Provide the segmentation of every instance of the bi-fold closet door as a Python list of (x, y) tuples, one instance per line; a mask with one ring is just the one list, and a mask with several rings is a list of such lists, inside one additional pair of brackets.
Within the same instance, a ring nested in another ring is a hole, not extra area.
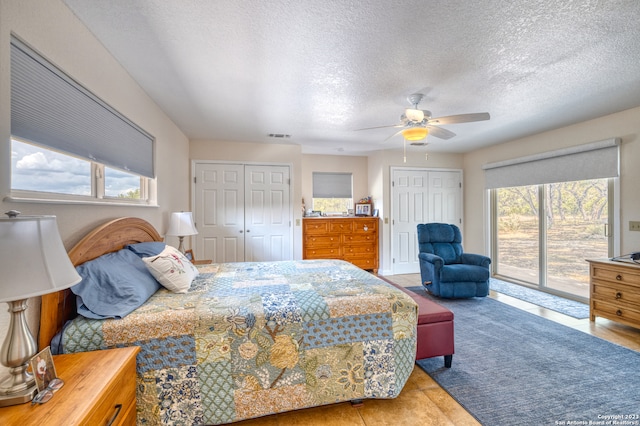
[(195, 238), (195, 255), (197, 259), (209, 259), (216, 263), (250, 261), (266, 261), (289, 260), (293, 258), (292, 241), (292, 212), (290, 200), (290, 167), (278, 165), (223, 164), (219, 163), (195, 162), (194, 199), (194, 219), (199, 233)]
[(404, 168), (391, 168), (392, 183), (391, 187), (392, 199), (391, 213), (392, 219), (392, 254), (392, 268), (393, 274), (419, 273), (417, 231), (417, 225), (421, 223), (438, 222), (455, 224), (461, 227), (462, 221), (462, 171), (455, 170), (420, 169)]

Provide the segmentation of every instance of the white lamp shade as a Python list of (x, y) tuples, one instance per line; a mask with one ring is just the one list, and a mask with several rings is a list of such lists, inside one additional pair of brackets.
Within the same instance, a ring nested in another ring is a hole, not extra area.
[(195, 227), (193, 220), (192, 213), (190, 212), (175, 212), (171, 214), (171, 215), (168, 229), (166, 235), (173, 236), (183, 236), (196, 235), (198, 232)]
[(12, 218), (0, 218), (0, 289), (0, 302), (9, 302), (42, 295), (68, 288), (81, 281), (81, 277), (77, 273), (68, 256), (63, 244), (59, 233), (55, 216), (20, 216)]

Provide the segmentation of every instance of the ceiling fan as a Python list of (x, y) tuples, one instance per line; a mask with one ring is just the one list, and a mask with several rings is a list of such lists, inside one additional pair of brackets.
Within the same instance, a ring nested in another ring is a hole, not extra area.
[(490, 120), (490, 114), (486, 112), (454, 115), (432, 118), (430, 111), (418, 109), (418, 105), (425, 96), (420, 93), (415, 93), (408, 96), (407, 99), (414, 108), (407, 108), (400, 118), (402, 122), (395, 125), (371, 127), (357, 130), (367, 130), (391, 127), (403, 129), (385, 139), (387, 140), (399, 134), (403, 134), (405, 141), (421, 141), (429, 134), (439, 138), (447, 140), (455, 136), (456, 134), (446, 129), (439, 127), (439, 125), (463, 123)]

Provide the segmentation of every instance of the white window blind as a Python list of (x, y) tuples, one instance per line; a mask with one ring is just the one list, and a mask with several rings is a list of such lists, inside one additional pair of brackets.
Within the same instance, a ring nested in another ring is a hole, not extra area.
[(514, 159), (491, 163), (483, 165), (485, 172), (485, 185), (487, 189), (543, 184), (615, 177), (619, 177), (619, 149), (620, 139), (615, 138)]
[(352, 174), (350, 173), (313, 172), (313, 198), (352, 198)]
[(16, 38), (11, 37), (11, 135), (69, 154), (139, 175), (154, 178), (154, 138), (96, 96), (54, 65)]

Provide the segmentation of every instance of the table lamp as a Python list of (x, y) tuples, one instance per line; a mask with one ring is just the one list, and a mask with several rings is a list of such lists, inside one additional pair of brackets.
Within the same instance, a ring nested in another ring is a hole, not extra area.
[(0, 218), (0, 302), (7, 302), (11, 316), (6, 338), (0, 352), (0, 362), (9, 368), (9, 377), (0, 382), (0, 407), (19, 404), (30, 401), (37, 392), (34, 378), (27, 370), (30, 359), (37, 353), (38, 348), (26, 320), (27, 299), (68, 288), (82, 280), (77, 273), (68, 256), (60, 237), (55, 216), (19, 216), (19, 212), (13, 210), (6, 213), (9, 218)]
[(181, 253), (185, 253), (183, 242), (183, 238), (186, 236), (194, 235), (198, 234), (193, 221), (192, 212), (175, 212), (171, 214), (169, 227), (165, 235), (172, 236), (178, 236), (179, 240), (179, 245), (178, 249)]

